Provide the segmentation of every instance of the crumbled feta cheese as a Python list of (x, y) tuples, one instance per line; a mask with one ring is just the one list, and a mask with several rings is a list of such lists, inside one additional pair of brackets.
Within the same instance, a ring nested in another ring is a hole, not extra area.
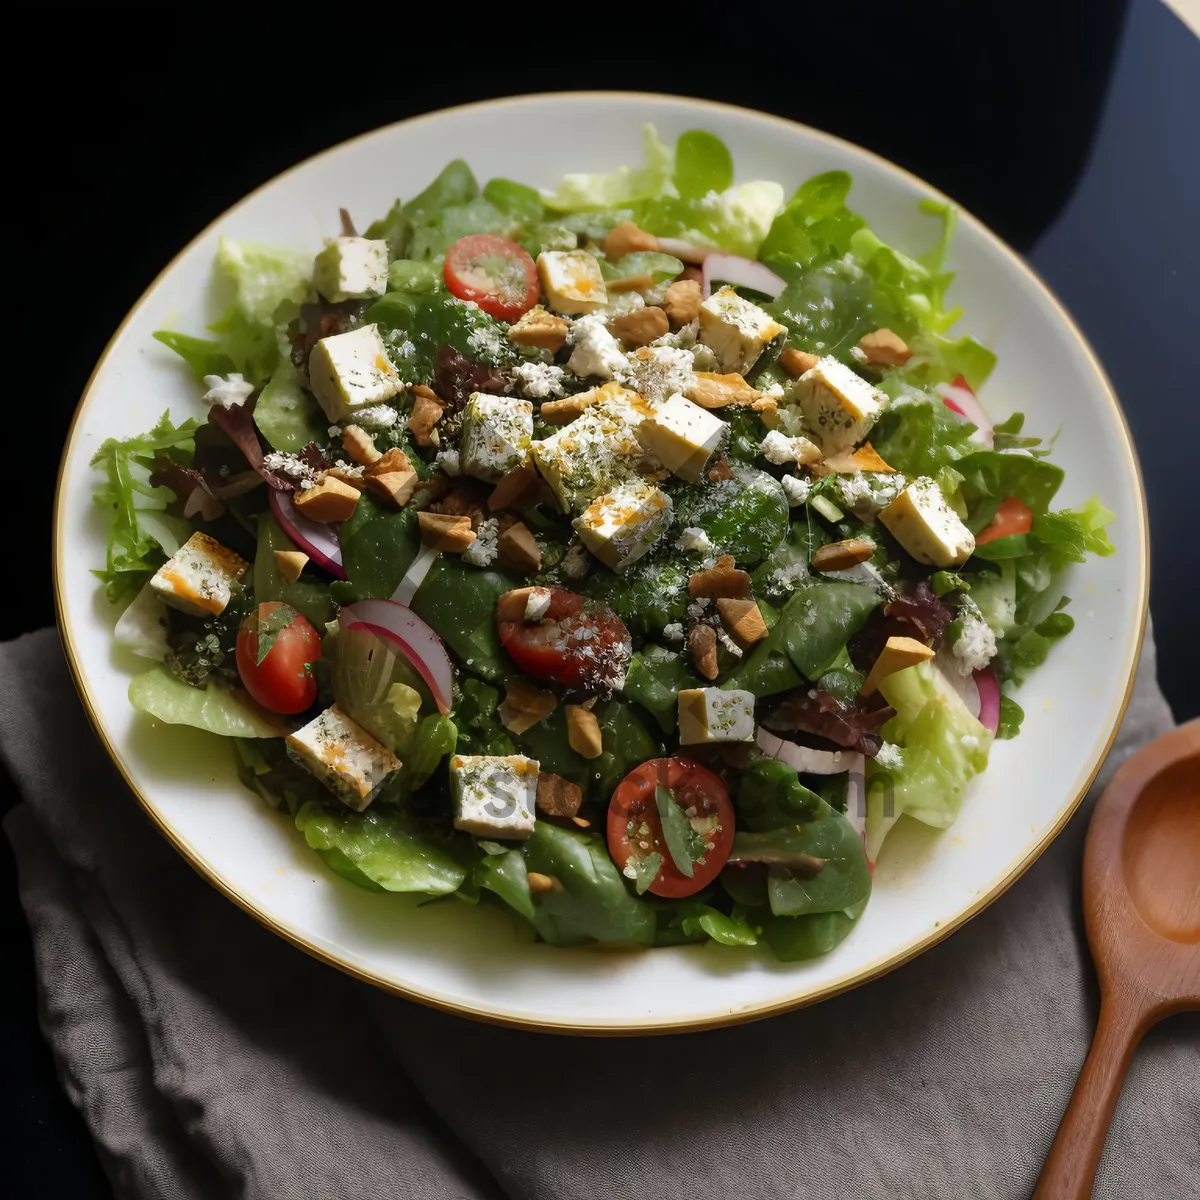
[(563, 382), (564, 374), (563, 369), (554, 365), (536, 361), (523, 361), (514, 368), (514, 373), (519, 383), (522, 394), (530, 398), (539, 400), (559, 398), (567, 393)]
[(457, 477), (462, 473), (460, 451), (454, 448), (450, 448), (439, 451), (434, 460), (433, 466), (435, 470), (440, 470), (448, 476)]
[(951, 648), (955, 667), (964, 676), (986, 668), (997, 652), (995, 633), (983, 618), (978, 606), (967, 596), (960, 598), (958, 606), (958, 619), (961, 625), (961, 632)]
[(791, 463), (809, 465), (819, 462), (822, 456), (820, 449), (806, 437), (789, 437), (773, 429), (768, 432), (759, 447), (761, 453), (769, 462), (778, 465)]
[(661, 402), (677, 394), (686, 394), (695, 384), (695, 358), (690, 350), (661, 345), (641, 347), (631, 355), (616, 373), (618, 380), (650, 402)]
[(254, 391), (254, 386), (239, 373), (231, 373), (227, 378), (216, 374), (203, 376), (203, 381), (208, 389), (202, 398), (206, 403), (228, 409), (239, 406), (245, 402)]
[(573, 348), (567, 367), (578, 376), (601, 378), (608, 380), (627, 367), (627, 359), (618, 341), (607, 329), (600, 314), (583, 317), (573, 323), (567, 339)]
[(573, 541), (569, 547), (558, 567), (564, 580), (577, 581), (584, 579), (589, 573), (591, 569), (591, 558), (586, 548), (581, 541)]
[(354, 414), (354, 422), (368, 432), (377, 432), (386, 430), (394, 426), (400, 418), (398, 410), (391, 405), (381, 404), (356, 410)]
[(664, 626), (662, 633), (664, 640), (673, 643), (682, 643), (685, 636), (683, 624), (679, 622), (673, 622)]
[(542, 620), (548, 610), (554, 593), (549, 588), (536, 587), (529, 589), (524, 616), (526, 622), (537, 622)]
[(836, 501), (846, 508), (861, 514), (873, 514), (888, 506), (907, 485), (906, 477), (899, 473), (858, 472), (853, 474), (837, 475), (832, 488)]
[(788, 500), (789, 506), (794, 507), (800, 506), (806, 503), (811, 492), (812, 484), (810, 480), (791, 475), (784, 475), (780, 481)]
[(712, 552), (714, 548), (709, 536), (703, 529), (696, 527), (688, 527), (682, 531), (676, 543), (677, 548), (686, 552), (697, 552), (705, 554)]
[(264, 454), (263, 465), (270, 471), (285, 475), (304, 487), (312, 487), (316, 481), (316, 474), (312, 465), (297, 455), (286, 452), (272, 451)]
[(327, 426), (327, 436), (331, 439), (337, 439), (341, 437), (343, 433), (342, 426), (335, 424)]
[(471, 565), (479, 567), (487, 567), (495, 561), (498, 553), (498, 540), (499, 532), (497, 519), (491, 518), (481, 522), (476, 531), (475, 540), (468, 545), (462, 554), (462, 560)]

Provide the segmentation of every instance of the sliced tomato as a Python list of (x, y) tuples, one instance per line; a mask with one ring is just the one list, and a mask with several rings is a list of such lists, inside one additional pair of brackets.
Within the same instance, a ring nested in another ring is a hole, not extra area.
[(621, 619), (607, 606), (575, 593), (553, 588), (547, 609), (540, 620), (531, 622), (524, 619), (526, 589), (503, 594), (498, 600), (496, 607), (498, 632), (504, 648), (522, 670), (535, 678), (552, 680), (567, 687), (589, 690), (619, 684), (624, 678), (633, 651), (630, 635)]
[[(650, 760), (633, 769), (619, 784), (611, 799), (607, 819), (607, 839), (610, 855), (622, 871), (632, 858), (658, 853), (664, 861), (648, 890), (661, 897), (676, 898), (692, 895), (709, 885), (723, 868), (731, 850), (735, 832), (734, 810), (727, 789), (719, 777), (702, 765), (690, 759), (675, 757)], [(693, 863), (690, 878), (677, 868), (666, 845), (654, 791), (660, 786), (666, 788), (708, 846), (702, 860)]]
[(458, 298), (472, 302), (494, 318), (512, 323), (537, 303), (540, 291), (535, 262), (518, 243), (494, 234), (474, 234), (460, 239), (451, 246), (446, 254), (443, 273), (447, 289)]
[[(237, 637), (236, 659), (242, 683), (253, 698), (266, 709), (283, 714), (301, 713), (312, 704), (316, 696), (317, 687), (311, 666), (321, 655), (321, 640), (314, 627), (303, 615), (291, 610), (286, 623), (280, 628), (270, 619), (283, 605), (278, 600), (260, 603), (243, 622)], [(259, 641), (263, 632), (274, 640), (259, 662)]]
[(1031, 530), (1034, 515), (1031, 509), (1018, 499), (1010, 496), (1002, 501), (991, 523), (978, 533), (974, 539), (977, 547), (1004, 537), (1026, 533)]

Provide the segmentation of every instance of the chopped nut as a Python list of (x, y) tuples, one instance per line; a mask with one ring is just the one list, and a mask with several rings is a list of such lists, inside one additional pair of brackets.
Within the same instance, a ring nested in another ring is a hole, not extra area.
[(497, 599), (495, 609), (496, 621), (524, 621), (530, 597), (541, 589), (534, 587), (525, 587), (512, 590), (501, 595)]
[(470, 518), (471, 529), (476, 529), (486, 516), (484, 494), (487, 486), (475, 480), (466, 479), (459, 481), (442, 497), (430, 503), (428, 511), (438, 514)]
[(644, 346), (669, 332), (669, 323), (665, 313), (660, 307), (648, 306), (613, 320), (608, 327), (613, 336), (627, 343), (637, 346)]
[(424, 447), (436, 444), (434, 437), (434, 426), (441, 420), (446, 404), (426, 385), (416, 385), (412, 388), (414, 400), (407, 427), (417, 444)]
[(322, 481), (312, 487), (296, 493), (293, 498), (294, 506), (305, 516), (320, 523), (333, 523), (347, 520), (356, 509), (359, 498), (359, 491), (340, 480), (327, 475)]
[(789, 347), (780, 352), (777, 362), (792, 378), (798, 378), (809, 370), (816, 366), (820, 359), (817, 355)]
[(657, 251), (659, 246), (658, 237), (641, 229), (632, 222), (624, 221), (613, 228), (606, 236), (603, 245), (604, 253), (609, 262), (614, 262), (632, 252)]
[(650, 289), (654, 283), (653, 277), (646, 272), (617, 279), (606, 280), (606, 290), (609, 296), (630, 292), (644, 292)]
[(456, 516), (422, 511), (417, 514), (422, 541), (433, 549), (450, 553), (460, 553), (475, 540), (476, 536), (471, 527), (471, 519), (466, 516)]
[(373, 438), (367, 431), (356, 425), (350, 424), (343, 429), (342, 442), (343, 448), (353, 461), (362, 465), (368, 466), (379, 460), (382, 456), (375, 446)]
[(503, 725), (512, 733), (522, 734), (548, 716), (557, 707), (557, 700), (553, 693), (539, 689), (530, 681), (517, 675), (507, 681), (505, 698), (498, 708), (498, 714)]
[(301, 551), (292, 551), (278, 550), (273, 552), (276, 568), (285, 581), (289, 583), (295, 582), (300, 576), (304, 567), (309, 562), (309, 556)]
[(708, 471), (707, 476), (710, 482), (717, 482), (730, 479), (734, 476), (726, 458), (721, 458), (714, 461)]
[(499, 480), (488, 499), (488, 509), (494, 512), (503, 509), (525, 509), (534, 503), (539, 475), (533, 464), (525, 464), (513, 469)]
[(567, 704), (565, 708), (569, 746), (585, 759), (596, 759), (602, 752), (602, 735), (598, 720), (590, 708), (577, 704)]
[(578, 816), (574, 816), (570, 818), (575, 825), (581, 828), (590, 828), (592, 823), (588, 819)]
[(594, 388), (562, 399), (543, 402), (540, 407), (539, 414), (542, 420), (551, 425), (565, 425), (579, 417), (587, 407), (605, 398), (600, 389)]
[(361, 471), (351, 470), (342, 467), (334, 466), (322, 471), (317, 478), (318, 483), (325, 478), (333, 478), (351, 487), (360, 492), (366, 488), (366, 481)]
[(771, 398), (750, 386), (739, 373), (721, 374), (707, 372), (696, 372), (694, 383), (687, 393), (687, 398), (704, 408), (713, 409), (733, 405), (751, 405)]
[(510, 341), (517, 345), (548, 350), (556, 353), (565, 343), (570, 323), (564, 318), (547, 312), (542, 306), (538, 305), (524, 314), (508, 331), (507, 335)]
[(854, 452), (853, 459), (860, 470), (887, 473), (892, 473), (895, 469), (887, 463), (874, 449), (869, 442), (865, 442), (862, 447)]
[(363, 480), (368, 490), (399, 507), (403, 507), (411, 498), (419, 482), (419, 477), (406, 455), (398, 449), (392, 449), (363, 471)]
[(678, 328), (698, 319), (703, 298), (701, 287), (697, 281), (690, 279), (678, 279), (667, 288), (662, 305), (673, 327)]
[(696, 669), (705, 679), (714, 680), (718, 674), (717, 637), (715, 630), (708, 624), (697, 624), (690, 629), (688, 636), (688, 646)]
[(497, 544), (500, 561), (506, 564), (521, 569), (537, 571), (541, 569), (542, 555), (541, 549), (533, 535), (523, 522), (517, 521), (499, 533)]
[(582, 803), (582, 792), (579, 786), (554, 773), (540, 772), (538, 781), (536, 797), (536, 807), (548, 816), (561, 817), (573, 817), (577, 814)]
[(825, 545), (816, 550), (811, 559), (811, 565), (814, 570), (825, 572), (845, 570), (859, 563), (869, 560), (875, 551), (875, 545), (869, 538), (857, 537)]
[(759, 399), (752, 402), (751, 407), (759, 416), (765, 426), (769, 429), (773, 429), (777, 427), (780, 421), (777, 400), (774, 396), (764, 395)]
[(541, 893), (551, 891), (556, 891), (560, 892), (564, 890), (564, 885), (557, 877), (537, 872), (527, 871), (527, 880), (530, 893)]
[(900, 636), (888, 637), (884, 648), (869, 672), (860, 690), (860, 695), (869, 696), (877, 690), (880, 681), (890, 675), (911, 666), (934, 657), (934, 649), (912, 638)]
[(858, 348), (863, 354), (868, 365), (875, 367), (902, 366), (912, 357), (912, 352), (904, 341), (890, 329), (882, 328), (865, 335), (858, 343)]
[(729, 636), (742, 650), (746, 650), (767, 636), (768, 631), (757, 603), (751, 599), (718, 598), (716, 603), (721, 622)]
[(720, 556), (713, 568), (699, 570), (691, 574), (688, 582), (689, 594), (692, 599), (707, 598), (721, 598), (750, 599), (750, 578), (749, 574), (734, 567), (734, 559), (729, 556)]

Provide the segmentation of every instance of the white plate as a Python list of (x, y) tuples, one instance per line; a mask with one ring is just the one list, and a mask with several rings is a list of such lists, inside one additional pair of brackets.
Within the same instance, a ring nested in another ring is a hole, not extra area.
[(781, 965), (765, 953), (710, 945), (625, 954), (518, 945), (504, 914), (444, 902), (419, 910), (404, 898), (365, 893), (326, 871), (292, 826), (237, 784), (230, 748), (214, 737), (137, 718), (125, 692), (137, 662), (113, 650), (113, 616), (88, 569), (103, 563), (103, 515), (91, 504), (89, 459), (105, 437), (131, 435), (150, 426), (168, 405), (175, 419), (202, 412), (197, 390), (180, 361), (150, 338), (161, 327), (199, 333), (220, 308), (211, 288), (219, 234), (315, 250), (338, 229), (339, 205), (364, 222), (425, 186), (451, 157), (464, 157), (483, 181), (495, 174), (547, 186), (567, 171), (596, 171), (639, 160), (641, 125), (652, 120), (667, 141), (689, 128), (710, 129), (732, 147), (739, 178), (779, 179), (789, 192), (810, 175), (838, 167), (854, 173), (851, 201), (883, 238), (915, 251), (926, 247), (934, 231), (916, 204), (935, 190), (883, 160), (819, 132), (769, 116), (692, 100), (625, 94), (572, 94), (499, 101), (436, 113), (361, 137), (305, 162), (244, 199), (192, 242), (151, 285), (108, 346), (81, 401), (64, 458), (56, 511), (56, 591), (64, 640), (86, 707), (104, 743), (149, 814), (183, 855), (228, 896), (291, 942), (353, 974), (414, 999), (477, 1017), (546, 1029), (604, 1032), (674, 1030), (727, 1024), (812, 1002), (879, 974), (924, 950), (977, 912), (1022, 873), (1064, 824), (1100, 765), (1127, 702), (1147, 608), (1147, 542), (1143, 493), (1127, 428), (1101, 368), (1063, 309), (1016, 255), (965, 213), (951, 255), (959, 274), (951, 295), (968, 313), (960, 326), (996, 350), (1000, 361), (982, 396), (996, 418), (1023, 409), (1030, 431), (1047, 435), (1062, 426), (1055, 457), (1068, 473), (1059, 501), (1072, 505), (1098, 492), (1118, 516), (1111, 530), (1119, 554), (1077, 569), (1067, 583), (1077, 628), (1019, 694), (1028, 717), (1018, 741), (997, 743), (989, 770), (970, 791), (957, 824), (945, 835), (902, 823), (885, 847), (868, 910), (845, 942), (825, 958), (806, 964)]

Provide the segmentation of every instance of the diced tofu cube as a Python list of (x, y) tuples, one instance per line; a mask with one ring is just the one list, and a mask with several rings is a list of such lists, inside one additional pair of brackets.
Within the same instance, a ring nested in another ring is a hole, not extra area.
[(308, 771), (351, 809), (362, 812), (372, 801), (388, 775), (403, 766), (400, 760), (334, 704), (285, 740), (289, 756)]
[(581, 416), (548, 438), (531, 443), (534, 461), (564, 511), (580, 512), (594, 499), (615, 485), (635, 478), (646, 467), (656, 465), (639, 442), (636, 432), (649, 410), (634, 393), (625, 393), (589, 406)]
[(690, 482), (699, 482), (706, 466), (722, 447), (728, 436), (729, 426), (725, 421), (680, 394), (676, 394), (654, 407), (637, 428), (638, 440), (669, 469), (681, 478)]
[(537, 262), (539, 277), (548, 308), (558, 313), (576, 315), (590, 313), (607, 302), (607, 291), (598, 260), (592, 255), (583, 251), (567, 251), (547, 251), (538, 255)]
[(453, 755), (449, 761), (455, 828), (480, 836), (499, 839), (526, 839), (534, 832), (537, 789), (540, 767), (538, 762), (521, 755), (501, 756), (471, 756)]
[(616, 571), (622, 571), (649, 551), (668, 528), (672, 518), (672, 502), (669, 496), (652, 484), (639, 480), (623, 484), (596, 498), (573, 523), (581, 539), (597, 558)]
[(337, 303), (350, 299), (361, 299), (382, 296), (387, 289), (388, 261), (388, 246), (386, 240), (375, 240), (358, 237), (338, 237), (327, 241), (325, 248), (315, 257), (313, 283), (317, 291), (330, 302)]
[(903, 489), (890, 504), (879, 513), (879, 519), (911, 556), (919, 562), (942, 568), (962, 565), (974, 551), (976, 540), (947, 502), (937, 483), (930, 477), (920, 477)]
[(599, 316), (582, 317), (574, 323), (570, 332), (573, 349), (567, 365), (570, 370), (582, 378), (592, 377), (612, 380), (617, 371), (627, 367), (628, 361), (618, 341), (609, 331)]
[(151, 589), (165, 603), (183, 612), (198, 616), (213, 616), (223, 612), (247, 567), (246, 561), (208, 535), (198, 531), (155, 573), (150, 582)]
[(705, 300), (700, 307), (700, 340), (711, 349), (718, 360), (721, 371), (743, 374), (752, 366), (767, 345), (783, 332), (785, 328), (760, 308), (742, 297), (732, 287), (723, 287)]
[(464, 410), (460, 446), (460, 468), (463, 473), (493, 484), (526, 461), (533, 436), (533, 406), (528, 400), (473, 392)]
[(794, 393), (809, 428), (818, 439), (826, 456), (834, 455), (855, 445), (863, 440), (886, 408), (888, 401), (884, 394), (835, 358), (823, 357), (794, 384)]
[(681, 745), (726, 742), (744, 742), (754, 740), (754, 693), (745, 690), (709, 687), (681, 690), (678, 694), (678, 717), (679, 739)]
[(309, 370), (311, 388), (330, 422), (343, 422), (356, 410), (380, 404), (399, 393), (403, 386), (387, 354), (386, 348), (376, 325), (370, 324), (344, 333), (326, 337), (317, 342), (310, 355)]

